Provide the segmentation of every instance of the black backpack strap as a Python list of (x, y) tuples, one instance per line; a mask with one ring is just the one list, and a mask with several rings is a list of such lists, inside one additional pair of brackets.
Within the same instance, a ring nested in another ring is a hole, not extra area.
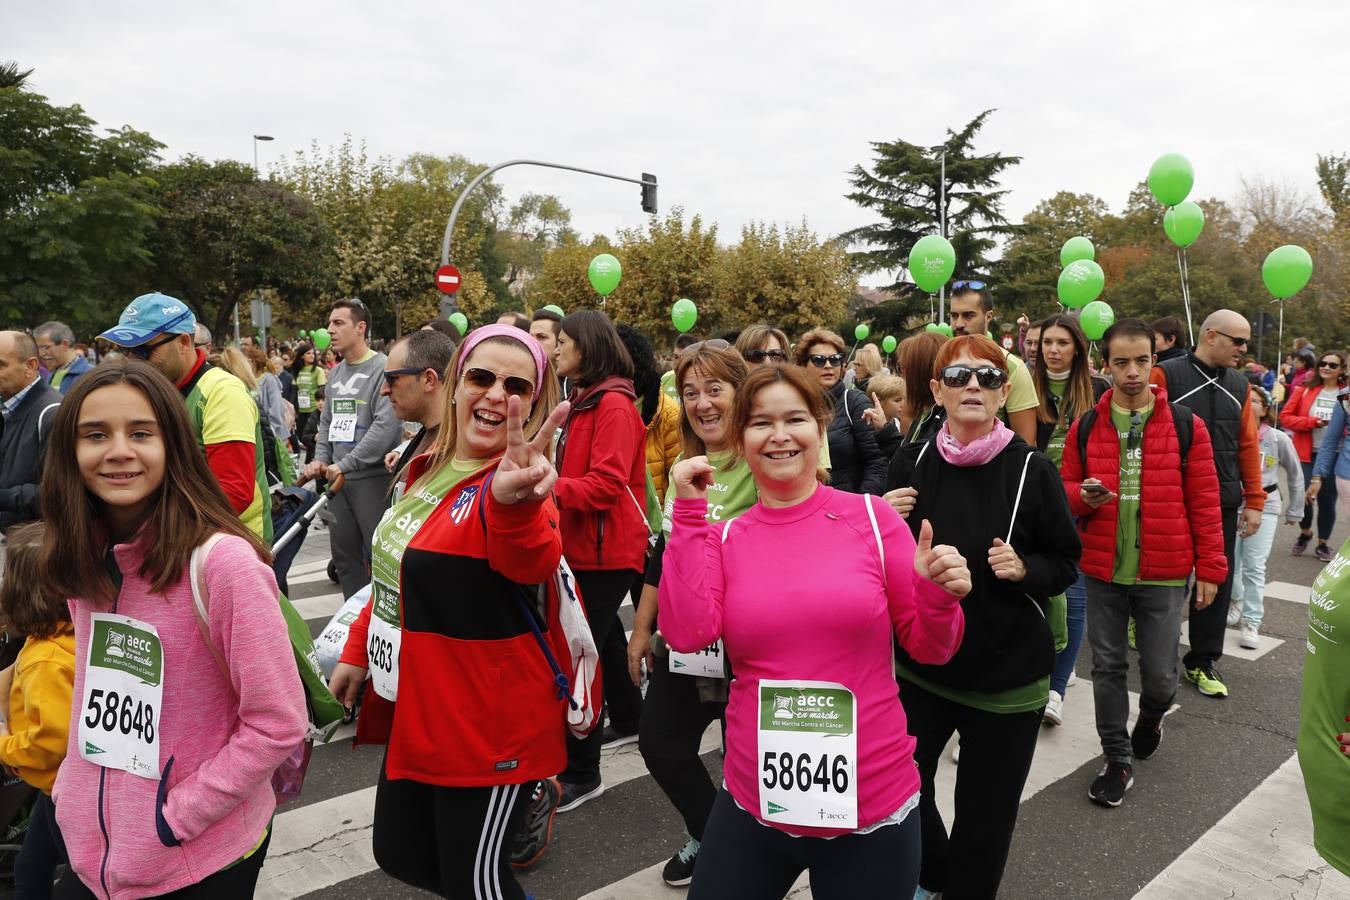
[(1194, 412), (1182, 404), (1169, 403), (1172, 412), (1174, 427), (1177, 435), (1180, 455), (1180, 468), (1184, 476), (1190, 450), (1193, 443), (1194, 427)]
[(1080, 457), (1080, 464), (1086, 472), (1088, 438), (1097, 418), (1097, 410), (1095, 406), (1083, 413), (1077, 421), (1077, 438), (1076, 442)]

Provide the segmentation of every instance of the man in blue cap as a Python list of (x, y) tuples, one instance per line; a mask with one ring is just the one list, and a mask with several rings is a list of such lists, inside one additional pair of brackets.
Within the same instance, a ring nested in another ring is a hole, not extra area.
[(175, 384), (184, 397), (196, 435), (222, 490), (246, 526), (270, 545), (272, 530), (257, 404), (238, 378), (206, 362), (204, 351), (194, 346), (195, 316), (185, 303), (160, 292), (138, 296), (123, 312), (117, 325), (100, 335), (115, 344), (125, 355), (144, 360)]

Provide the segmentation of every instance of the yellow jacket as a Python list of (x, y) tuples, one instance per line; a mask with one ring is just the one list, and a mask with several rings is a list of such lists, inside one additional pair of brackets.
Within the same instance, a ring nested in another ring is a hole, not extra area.
[(9, 696), (9, 734), (0, 737), (0, 763), (12, 768), (25, 782), (49, 794), (67, 749), (75, 669), (75, 639), (73, 628), (55, 637), (43, 639), (28, 638), (18, 656)]
[(681, 411), (679, 402), (670, 398), (662, 391), (657, 391), (659, 401), (658, 410), (646, 427), (646, 461), (647, 471), (659, 502), (663, 502), (666, 494), (669, 473), (682, 450), (682, 442), (680, 425)]

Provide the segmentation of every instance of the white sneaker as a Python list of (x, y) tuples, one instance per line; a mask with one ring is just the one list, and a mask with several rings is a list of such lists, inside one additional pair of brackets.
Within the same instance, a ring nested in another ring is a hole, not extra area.
[(1233, 628), (1238, 626), (1241, 615), (1241, 608), (1237, 603), (1232, 603), (1227, 614), (1227, 626)]
[(1047, 724), (1055, 726), (1059, 726), (1063, 724), (1063, 711), (1064, 699), (1062, 695), (1056, 691), (1050, 690), (1048, 696), (1048, 700), (1043, 717), (1043, 724)]
[(1239, 644), (1241, 648), (1253, 650), (1259, 648), (1259, 626), (1248, 621), (1244, 621), (1241, 626), (1239, 636)]
[(1071, 671), (1066, 683), (1066, 688), (1074, 685), (1078, 681), (1078, 677), (1075, 671)]
[(960, 753), (960, 746), (959, 741), (952, 745), (950, 753), (951, 762), (959, 763)]

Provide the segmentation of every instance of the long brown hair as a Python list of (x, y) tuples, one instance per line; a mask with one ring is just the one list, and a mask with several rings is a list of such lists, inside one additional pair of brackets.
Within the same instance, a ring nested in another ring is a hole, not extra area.
[[(809, 414), (817, 423), (823, 446), (827, 441), (827, 429), (833, 418), (833, 404), (829, 395), (816, 379), (800, 366), (772, 366), (760, 366), (750, 374), (738, 389), (732, 406), (731, 441), (738, 459), (744, 459), (744, 432), (750, 420), (754, 400), (758, 393), (774, 384), (782, 383), (796, 391), (805, 403)], [(829, 483), (829, 470), (818, 464), (816, 475), (818, 482)]]
[(6, 625), (14, 634), (39, 638), (50, 638), (70, 628), (68, 609), (63, 598), (54, 595), (41, 567), (41, 552), (46, 526), (42, 521), (37, 521), (11, 527), (5, 534), (4, 576), (0, 581), (0, 609), (3, 613)]
[(104, 561), (110, 536), (104, 517), (104, 504), (86, 488), (77, 458), (79, 416), (85, 400), (97, 389), (124, 384), (141, 393), (151, 405), (166, 452), (164, 478), (139, 533), (147, 537), (145, 555), (139, 574), (150, 581), (152, 590), (162, 592), (186, 573), (192, 551), (218, 532), (247, 539), (263, 562), (271, 563), (271, 552), (243, 525), (215, 479), (191, 426), (184, 401), (174, 386), (150, 364), (126, 356), (107, 360), (78, 379), (58, 409), (50, 435), (41, 490), (41, 506), (45, 520), (61, 525), (47, 530), (43, 543), (41, 567), (53, 590), (62, 597), (81, 597), (103, 606), (112, 603), (118, 591)]
[[(1044, 424), (1053, 424), (1062, 421), (1070, 424), (1095, 405), (1095, 401), (1091, 378), (1088, 342), (1077, 319), (1067, 315), (1056, 313), (1041, 322), (1042, 349), (1037, 356), (1034, 375), (1039, 403), (1037, 410), (1038, 421)], [(1052, 328), (1061, 328), (1068, 332), (1074, 348), (1074, 354), (1064, 392), (1056, 409), (1052, 404), (1052, 395), (1048, 370), (1043, 349), (1047, 332)]]
[(935, 364), (939, 351), (948, 338), (940, 333), (926, 331), (911, 336), (902, 341), (898, 349), (900, 375), (904, 379), (906, 411), (910, 420), (916, 419), (936, 403), (929, 385), (934, 376)]
[(687, 351), (680, 356), (675, 368), (675, 386), (680, 399), (680, 421), (683, 457), (687, 459), (708, 453), (706, 446), (690, 423), (683, 401), (683, 385), (686, 374), (693, 369), (697, 369), (706, 375), (729, 384), (735, 393), (746, 380), (748, 370), (743, 358), (734, 350), (713, 348), (704, 343), (695, 350)]

